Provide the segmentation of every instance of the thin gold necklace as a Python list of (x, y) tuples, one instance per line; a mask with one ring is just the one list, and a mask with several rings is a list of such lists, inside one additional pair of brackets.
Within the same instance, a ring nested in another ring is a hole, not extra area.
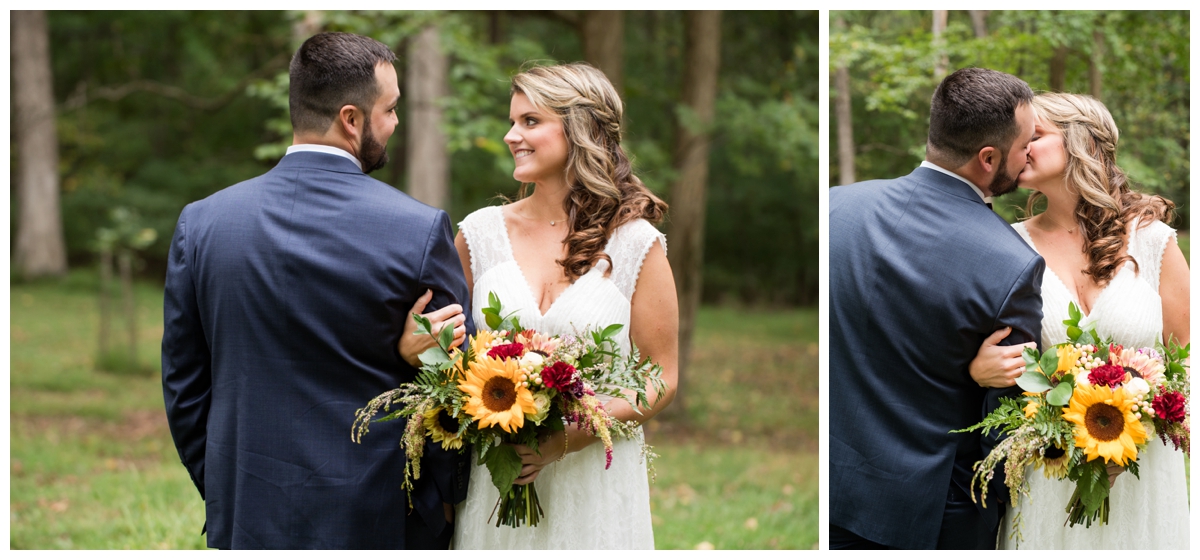
[(1063, 226), (1048, 216), (1047, 214), (1043, 213), (1042, 215), (1045, 220), (1050, 221), (1054, 225), (1061, 228), (1066, 230), (1069, 234), (1073, 234), (1076, 228), (1067, 228)]

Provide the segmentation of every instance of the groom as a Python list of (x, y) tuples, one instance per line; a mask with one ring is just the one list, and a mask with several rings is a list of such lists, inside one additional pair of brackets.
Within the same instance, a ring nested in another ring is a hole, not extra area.
[(987, 402), (1016, 389), (989, 392), (984, 386), (1012, 386), (1014, 378), (973, 380), (968, 366), (987, 337), (1000, 328), (1013, 328), (1003, 345), (1040, 341), (1042, 260), (1005, 221), (991, 211), (988, 198), (1012, 191), (1026, 158), (1033, 131), (1032, 90), (1019, 78), (989, 70), (967, 67), (944, 78), (932, 98), (926, 161), (908, 176), (833, 188), (830, 192), (829, 279), (830, 400), (829, 517), (830, 548), (920, 548), (993, 549), (1002, 508), (995, 500), (1005, 494), (1001, 472), (990, 490), (986, 509), (972, 502), (970, 482), (973, 464), (984, 457), (996, 441), (971, 433), (948, 433), (981, 421)]
[(371, 398), (414, 378), (416, 369), (401, 359), (397, 345), (411, 307), (420, 311), (432, 291), (431, 307), (457, 311), (467, 304), (467, 291), (447, 213), (424, 205), (366, 174), (387, 162), (386, 143), (397, 123), (395, 110), (399, 97), (393, 52), (377, 40), (344, 33), (323, 33), (306, 40), (291, 60), (289, 102), (295, 142), (275, 168), (263, 175), (225, 189), (182, 210), (171, 245), (165, 290), (162, 371), (167, 416), (178, 451), (206, 505), (207, 545), (216, 548), (447, 548), (452, 531), (448, 506), (465, 498), (470, 457), (428, 447), (409, 507), (403, 483), (402, 421), (377, 424), (359, 446), (350, 441), (354, 412)]

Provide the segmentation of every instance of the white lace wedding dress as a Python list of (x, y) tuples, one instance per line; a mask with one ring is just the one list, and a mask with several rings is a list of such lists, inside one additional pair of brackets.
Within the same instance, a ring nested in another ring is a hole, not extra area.
[[(489, 520), (499, 497), (486, 467), (473, 464), (467, 498), (457, 509), (453, 549), (652, 549), (654, 545), (649, 498), (647, 470), (641, 454), (641, 429), (636, 440), (615, 440), (611, 467), (605, 471), (604, 445), (594, 444), (544, 468), (534, 483), (545, 515), (536, 527), (496, 527), (494, 516)], [(629, 351), (630, 303), (644, 257), (656, 240), (666, 249), (665, 237), (643, 219), (618, 227), (605, 248), (612, 261), (612, 274), (605, 275), (609, 263), (602, 261), (568, 287), (543, 316), (522, 272), (514, 258), (501, 207), (487, 207), (468, 215), (459, 226), (469, 247), (473, 280), (472, 314), (477, 328), (487, 328), (480, 309), (487, 306), (489, 292), (496, 292), (506, 311), (517, 310), (522, 327), (552, 334), (568, 334), (619, 323), (625, 326), (617, 338), (623, 350)]]
[[(1009, 537), (1015, 512), (1022, 511), (1022, 549), (1188, 549), (1190, 529), (1188, 496), (1183, 453), (1153, 436), (1144, 453), (1139, 454), (1140, 478), (1124, 472), (1117, 477), (1110, 494), (1110, 515), (1107, 525), (1066, 527), (1066, 508), (1075, 483), (1048, 479), (1039, 471), (1027, 472), (1031, 495), (1014, 508), (1009, 507), (1000, 529), (998, 548), (1013, 548), (1016, 544)], [(1109, 336), (1126, 347), (1153, 347), (1161, 338), (1163, 323), (1159, 279), (1164, 250), (1175, 231), (1163, 223), (1158, 221), (1142, 229), (1135, 229), (1129, 239), (1129, 253), (1137, 262), (1140, 271), (1135, 272), (1133, 263), (1127, 263), (1101, 292), (1081, 326), (1093, 324), (1101, 336)], [(1047, 268), (1042, 281), (1043, 313), (1043, 347), (1068, 340), (1063, 319), (1068, 319), (1068, 305), (1074, 297), (1055, 273)], [(1024, 239), (1036, 250), (1024, 223), (1013, 225)]]

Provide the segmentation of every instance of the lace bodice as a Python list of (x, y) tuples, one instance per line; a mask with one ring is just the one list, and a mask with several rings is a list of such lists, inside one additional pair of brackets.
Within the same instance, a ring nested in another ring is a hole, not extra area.
[[(604, 447), (597, 443), (544, 468), (535, 482), (545, 515), (538, 527), (495, 527), (495, 519), (488, 520), (499, 497), (485, 466), (473, 465), (467, 499), (458, 507), (453, 548), (459, 549), (651, 549), (654, 545), (646, 468), (641, 456), (641, 432), (637, 439), (615, 441), (612, 465), (605, 471)], [(543, 314), (514, 256), (501, 207), (487, 207), (468, 215), (459, 226), (469, 248), (473, 283), (472, 304), (474, 323), (482, 329), (486, 326), (481, 310), (488, 305), (488, 292), (495, 292), (508, 312), (516, 311), (523, 327), (561, 336), (613, 324), (626, 325), (616, 338), (622, 349), (628, 353), (631, 302), (643, 261), (656, 240), (666, 250), (665, 237), (646, 220), (637, 220), (617, 228), (605, 247), (613, 266), (603, 261), (572, 283)]]
[[(1128, 473), (1120, 474), (1111, 490), (1109, 523), (1104, 525), (1065, 527), (1066, 514), (1064, 509), (1074, 489), (1074, 482), (1047, 479), (1041, 472), (1027, 472), (1031, 495), (1009, 510), (1000, 528), (999, 548), (1013, 548), (1014, 542), (1008, 538), (1014, 517), (1019, 511), (1022, 517), (1023, 549), (1188, 549), (1190, 540), (1189, 509), (1183, 454), (1153, 436), (1145, 451), (1139, 454), (1140, 478)], [(1165, 224), (1157, 221), (1143, 228), (1133, 228), (1129, 238), (1128, 252), (1138, 264), (1127, 263), (1100, 294), (1081, 326), (1093, 325), (1099, 334), (1127, 347), (1151, 347), (1160, 340), (1163, 326), (1159, 281), (1164, 250), (1175, 231)], [(1068, 319), (1068, 304), (1074, 299), (1061, 280), (1048, 267), (1042, 281), (1043, 311), (1043, 346), (1067, 340), (1063, 319)], [(1016, 231), (1036, 250), (1024, 224), (1015, 224)]]
[[(1138, 263), (1127, 262), (1100, 293), (1089, 312), (1081, 322), (1081, 327), (1095, 326), (1101, 336), (1112, 337), (1117, 344), (1136, 347), (1151, 347), (1161, 339), (1163, 321), (1159, 282), (1163, 254), (1168, 241), (1175, 235), (1174, 230), (1162, 222), (1157, 221), (1144, 228), (1132, 228), (1129, 239), (1128, 254)], [(1047, 266), (1042, 285), (1043, 309), (1043, 347), (1067, 340), (1066, 327), (1062, 321), (1068, 318), (1069, 303), (1078, 303), (1061, 279)], [(1031, 247), (1037, 250), (1023, 222), (1013, 226)]]
[(481, 310), (488, 305), (488, 292), (496, 292), (507, 311), (516, 311), (523, 327), (553, 334), (568, 334), (594, 327), (602, 327), (616, 323), (627, 326), (618, 336), (618, 342), (628, 351), (630, 304), (644, 258), (656, 240), (666, 249), (665, 237), (646, 220), (637, 220), (626, 224), (617, 229), (607, 243), (605, 251), (612, 261), (612, 272), (608, 275), (609, 263), (601, 261), (564, 291), (543, 316), (524, 275), (515, 259), (502, 212), (500, 207), (487, 207), (471, 214), (459, 224), (470, 249), (471, 270), (474, 283), (472, 298), (473, 317), (476, 325), (485, 326)]

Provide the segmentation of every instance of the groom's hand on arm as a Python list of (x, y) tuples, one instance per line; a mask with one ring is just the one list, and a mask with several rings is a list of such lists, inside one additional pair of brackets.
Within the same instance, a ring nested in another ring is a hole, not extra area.
[(1036, 348), (1036, 343), (1030, 342), (1014, 345), (1004, 345), (1002, 341), (1012, 333), (1012, 327), (1004, 327), (991, 335), (985, 340), (976, 357), (970, 364), (969, 371), (972, 378), (980, 387), (991, 388), (1005, 388), (1014, 386), (1018, 377), (1022, 374), (1025, 368), (1025, 364), (1022, 354), (1025, 348), (1030, 347)]

